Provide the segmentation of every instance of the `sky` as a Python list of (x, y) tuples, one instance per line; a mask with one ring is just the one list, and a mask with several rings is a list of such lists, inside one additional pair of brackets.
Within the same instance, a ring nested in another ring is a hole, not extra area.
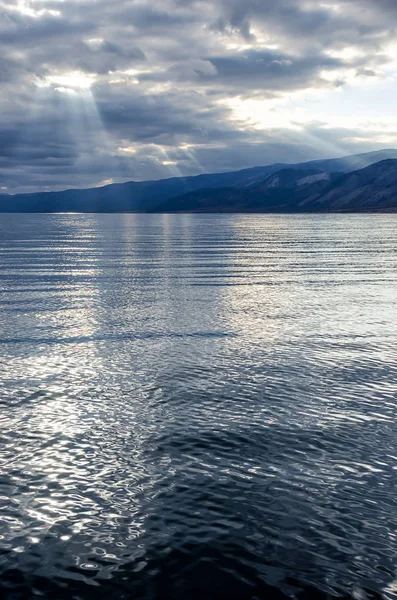
[(0, 194), (95, 186), (121, 181), (154, 179), (233, 170), (276, 162), (292, 162), (397, 147), (397, 37), (397, 0), (97, 0), (0, 0)]

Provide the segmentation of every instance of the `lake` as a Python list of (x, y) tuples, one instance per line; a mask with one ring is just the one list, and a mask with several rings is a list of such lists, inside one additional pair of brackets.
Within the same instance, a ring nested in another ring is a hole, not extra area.
[(397, 215), (34, 215), (1, 215), (0, 221), (0, 503), (0, 568), (2, 597), (11, 600), (39, 598), (58, 600), (112, 599), (189, 600), (344, 597), (359, 600), (397, 597)]

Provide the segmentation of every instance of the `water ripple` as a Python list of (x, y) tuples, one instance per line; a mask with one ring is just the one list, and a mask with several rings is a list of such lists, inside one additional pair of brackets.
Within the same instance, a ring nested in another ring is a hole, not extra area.
[(0, 227), (0, 514), (0, 569), (2, 597), (12, 600), (40, 598), (64, 600), (145, 598), (149, 600), (302, 598), (391, 599), (397, 598), (397, 421), (396, 417), (397, 371), (395, 312), (397, 297), (397, 217), (389, 215), (242, 216), (224, 215), (4, 215)]

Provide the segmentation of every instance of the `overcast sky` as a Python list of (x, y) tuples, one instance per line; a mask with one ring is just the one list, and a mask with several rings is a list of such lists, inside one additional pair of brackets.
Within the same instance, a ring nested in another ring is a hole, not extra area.
[(0, 186), (2, 193), (100, 185), (113, 181), (139, 180), (237, 169), (280, 161), (291, 162), (397, 146), (396, 83), (397, 51), (396, 34), (397, 0), (147, 0), (0, 0)]

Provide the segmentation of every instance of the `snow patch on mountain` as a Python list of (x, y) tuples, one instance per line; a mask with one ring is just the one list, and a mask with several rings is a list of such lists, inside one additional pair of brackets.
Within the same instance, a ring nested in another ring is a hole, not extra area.
[(318, 181), (325, 180), (329, 181), (331, 179), (330, 178), (329, 174), (324, 172), (325, 173), (319, 173), (314, 175), (308, 176), (297, 181), (297, 185), (299, 186), (304, 185), (308, 185), (314, 183)]
[(269, 188), (273, 188), (278, 186), (280, 183), (280, 179), (277, 175), (276, 178), (275, 176), (271, 182), (272, 183), (269, 183), (267, 187)]

